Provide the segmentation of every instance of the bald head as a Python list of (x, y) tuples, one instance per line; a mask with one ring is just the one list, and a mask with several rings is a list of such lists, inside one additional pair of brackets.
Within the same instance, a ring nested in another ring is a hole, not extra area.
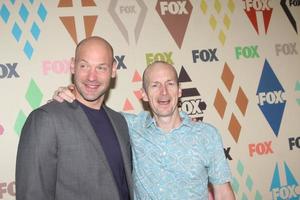
[(145, 91), (148, 85), (151, 80), (149, 80), (149, 72), (150, 74), (152, 70), (156, 70), (157, 68), (166, 67), (164, 68), (169, 68), (175, 79), (177, 84), (179, 84), (178, 81), (178, 75), (176, 69), (170, 64), (164, 61), (156, 61), (151, 64), (147, 66), (143, 73), (143, 87)]
[(110, 43), (103, 38), (102, 38), (98, 36), (93, 36), (86, 38), (79, 42), (76, 47), (75, 52), (75, 61), (77, 60), (78, 56), (80, 53), (82, 48), (84, 47), (88, 47), (92, 45), (100, 45), (108, 51), (111, 58), (112, 64), (114, 61), (114, 52), (112, 47)]

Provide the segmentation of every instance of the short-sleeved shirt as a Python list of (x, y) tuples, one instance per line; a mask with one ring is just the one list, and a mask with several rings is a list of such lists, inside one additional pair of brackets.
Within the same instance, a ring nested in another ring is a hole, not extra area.
[(196, 199), (208, 200), (208, 182), (215, 184), (222, 184), (231, 181), (231, 175), (230, 168), (224, 154), (222, 139), (215, 127), (206, 123), (191, 121), (188, 115), (182, 112), (180, 114), (182, 121), (181, 126), (166, 133), (156, 125), (156, 123), (148, 112), (142, 112), (138, 115), (122, 113), (125, 117), (128, 124), (132, 147), (133, 157), (133, 175), (135, 199), (145, 200), (150, 199), (168, 199), (177, 200), (187, 199), (191, 200)]

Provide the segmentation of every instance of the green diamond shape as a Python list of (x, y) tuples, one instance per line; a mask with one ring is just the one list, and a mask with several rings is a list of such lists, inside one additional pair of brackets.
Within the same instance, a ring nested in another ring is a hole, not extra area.
[(40, 106), (43, 95), (41, 91), (37, 85), (34, 80), (31, 80), (26, 94), (26, 98), (28, 102), (32, 108), (33, 109), (35, 109)]
[(248, 200), (248, 198), (244, 192), (241, 199), (242, 200)]
[(251, 191), (253, 186), (253, 181), (251, 177), (249, 176), (247, 176), (246, 183), (246, 185), (249, 191)]
[(255, 200), (262, 200), (262, 196), (259, 191), (256, 191), (255, 198)]
[(240, 160), (239, 160), (237, 165), (237, 169), (240, 176), (242, 176), (244, 171), (244, 167)]
[(235, 177), (233, 177), (232, 182), (232, 187), (234, 192), (237, 193), (239, 192), (239, 183)]
[(300, 81), (298, 81), (296, 82), (295, 91), (300, 91)]
[(25, 122), (27, 117), (21, 109), (18, 114), (18, 116), (14, 126), (14, 129), (17, 134), (20, 135), (22, 128)]

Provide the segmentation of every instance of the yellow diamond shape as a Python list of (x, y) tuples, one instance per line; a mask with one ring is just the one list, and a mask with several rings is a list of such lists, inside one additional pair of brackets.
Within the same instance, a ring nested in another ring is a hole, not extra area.
[(219, 0), (215, 0), (214, 6), (216, 11), (217, 11), (218, 15), (220, 13), (222, 6), (221, 8), (221, 4)]
[(233, 0), (229, 0), (227, 5), (228, 7), (231, 12), (232, 13), (233, 13), (235, 9), (235, 5)]
[(226, 36), (224, 32), (221, 30), (219, 34), (219, 37), (218, 37), (220, 41), (222, 44), (223, 45), (224, 45), (226, 40)]
[(204, 14), (206, 14), (207, 8), (207, 4), (205, 0), (202, 0), (200, 6), (201, 9)]
[(217, 23), (217, 22), (214, 16), (212, 14), (209, 20), (210, 26), (211, 26), (213, 30), (215, 30)]
[(231, 22), (231, 21), (227, 14), (226, 13), (223, 19), (223, 22), (225, 25), (227, 29), (229, 29)]

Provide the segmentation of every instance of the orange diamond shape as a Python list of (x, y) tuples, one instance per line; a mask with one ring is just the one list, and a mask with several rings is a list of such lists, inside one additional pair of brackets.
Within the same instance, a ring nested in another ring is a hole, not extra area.
[(225, 111), (227, 104), (226, 100), (225, 99), (219, 89), (217, 91), (216, 97), (215, 95), (214, 106), (218, 112), (221, 118), (223, 119)]
[(229, 91), (231, 91), (232, 86), (234, 79), (234, 75), (227, 64), (228, 63), (225, 63), (221, 77), (225, 85)]
[(232, 113), (228, 129), (230, 132), (232, 136), (235, 141), (236, 142), (237, 142), (240, 134), (241, 128), (240, 124), (234, 114)]
[(247, 108), (248, 103), (248, 99), (241, 87), (239, 87), (238, 94), (237, 93), (236, 101), (235, 101), (240, 110), (244, 116), (245, 116), (245, 115)]

